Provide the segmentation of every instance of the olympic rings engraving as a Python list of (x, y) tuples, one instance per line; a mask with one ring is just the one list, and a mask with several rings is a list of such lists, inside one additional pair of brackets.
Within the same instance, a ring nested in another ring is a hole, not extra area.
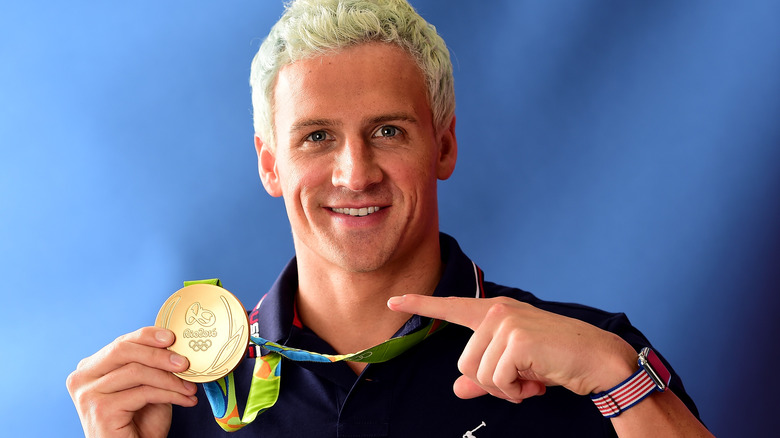
[(190, 340), (188, 346), (194, 351), (205, 351), (209, 349), (212, 345), (212, 344), (211, 340), (206, 339), (208, 340), (202, 341), (204, 340)]

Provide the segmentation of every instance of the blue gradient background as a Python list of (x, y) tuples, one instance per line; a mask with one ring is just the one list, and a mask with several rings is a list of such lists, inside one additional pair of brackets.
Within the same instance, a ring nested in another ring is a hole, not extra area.
[[(674, 2), (453, 1), (417, 0), (414, 6), (437, 27), (451, 48), (455, 66), (460, 157), (454, 177), (441, 185), (441, 229), (454, 235), (492, 280), (521, 287), (548, 299), (580, 302), (627, 314), (675, 365), (713, 432), (720, 436), (764, 436), (775, 430), (779, 321), (773, 316), (780, 302), (780, 45), (780, 3), (767, 0)], [(1, 3), (0, 10), (0, 264), (3, 332), (1, 416), (4, 436), (80, 436), (81, 429), (64, 384), (67, 374), (85, 357), (123, 333), (152, 323), (162, 301), (186, 279), (218, 277), (248, 305), (253, 305), (293, 252), (282, 201), (265, 195), (256, 173), (248, 80), (250, 59), (282, 9), (281, 1), (192, 2), (188, 1), (60, 2), (31, 0)]]

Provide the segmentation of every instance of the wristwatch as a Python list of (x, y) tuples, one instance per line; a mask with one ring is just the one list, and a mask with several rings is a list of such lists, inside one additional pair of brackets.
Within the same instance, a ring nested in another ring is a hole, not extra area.
[(639, 370), (627, 379), (611, 389), (591, 396), (591, 398), (603, 416), (608, 417), (615, 417), (638, 403), (655, 391), (664, 392), (670, 383), (671, 375), (663, 363), (653, 350), (645, 346), (640, 352), (638, 358)]

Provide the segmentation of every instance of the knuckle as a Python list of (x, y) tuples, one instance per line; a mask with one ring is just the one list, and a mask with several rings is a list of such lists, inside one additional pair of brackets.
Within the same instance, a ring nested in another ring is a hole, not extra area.
[(109, 345), (113, 345), (120, 344), (126, 342), (130, 340), (133, 334), (133, 332), (129, 333), (126, 333), (119, 336), (114, 339)]
[(79, 412), (84, 413), (88, 413), (92, 411), (95, 404), (94, 399), (96, 398), (96, 394), (90, 392), (85, 390), (80, 389), (75, 391), (71, 394), (74, 404)]
[(152, 326), (146, 326), (148, 327), (143, 327), (132, 333), (136, 338), (141, 339), (149, 339), (153, 338), (155, 333), (159, 329)]
[(500, 296), (492, 299), (493, 302), (497, 304), (504, 304), (510, 306), (516, 306), (520, 303), (518, 300), (505, 296)]
[(123, 379), (127, 379), (134, 382), (140, 382), (143, 378), (143, 366), (136, 362), (132, 362), (122, 367), (123, 375), (121, 376)]
[(479, 369), (476, 374), (477, 381), (481, 384), (487, 386), (496, 386), (493, 380), (493, 373), (489, 370), (483, 369)]
[(143, 327), (134, 331), (120, 335), (111, 344), (124, 344), (124, 343), (137, 341), (150, 333), (151, 327)]
[(149, 372), (148, 368), (142, 364), (135, 362), (126, 364), (117, 370), (105, 376), (104, 378), (109, 386), (124, 388), (142, 386), (151, 383), (154, 378), (154, 374)]
[(140, 393), (141, 397), (144, 401), (148, 401), (150, 398), (152, 390), (152, 388), (146, 385), (142, 385), (136, 388)]
[(510, 355), (519, 355), (530, 347), (529, 342), (531, 342), (529, 339), (528, 333), (521, 328), (517, 327), (512, 327), (508, 329), (506, 336), (507, 338), (507, 350)]
[(147, 385), (143, 385), (138, 388), (140, 394), (140, 398), (146, 403), (152, 403), (158, 400), (158, 392), (161, 392), (161, 390), (155, 388)]
[(492, 318), (501, 319), (507, 316), (511, 312), (512, 308), (511, 304), (502, 300), (494, 303), (490, 306), (486, 314), (486, 318)]
[(104, 349), (106, 356), (115, 356), (121, 354), (123, 347), (125, 344), (126, 340), (123, 336), (119, 337), (114, 341), (107, 345)]
[(154, 348), (151, 352), (151, 360), (155, 367), (162, 369), (171, 370), (171, 363), (170, 358), (173, 353), (169, 350), (162, 348)]
[(473, 362), (469, 358), (464, 355), (459, 358), (457, 365), (458, 369), (463, 375), (471, 377), (471, 376), (475, 376), (477, 369)]
[(79, 387), (79, 380), (80, 382), (79, 374), (76, 370), (67, 376), (66, 381), (66, 387), (71, 395), (72, 396), (74, 395), (74, 391)]
[(84, 400), (83, 404), (85, 412), (87, 412), (91, 418), (100, 419), (105, 418), (109, 418), (113, 415), (112, 410), (111, 404), (105, 399), (101, 399), (101, 397), (92, 397)]
[(82, 358), (78, 363), (76, 369), (76, 371), (82, 370), (86, 368), (88, 363), (87, 358)]

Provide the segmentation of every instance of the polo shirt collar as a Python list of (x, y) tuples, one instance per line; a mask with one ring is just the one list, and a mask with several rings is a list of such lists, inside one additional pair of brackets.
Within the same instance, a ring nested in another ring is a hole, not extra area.
[[(294, 256), (283, 270), (268, 292), (260, 301), (256, 307), (257, 321), (251, 321), (257, 324), (257, 330), (253, 327), (253, 333), (258, 333), (262, 337), (284, 345), (291, 335), (295, 313), (294, 307), (295, 295), (298, 288), (298, 274), (296, 258)], [(440, 233), (440, 244), (442, 261), (445, 267), (443, 274), (435, 290), (433, 295), (442, 297), (453, 296), (467, 297), (484, 296), (483, 277), (481, 270), (463, 253), (455, 239), (444, 233)], [(414, 315), (407, 322), (394, 336), (400, 336), (415, 331), (427, 323), (428, 319)]]

